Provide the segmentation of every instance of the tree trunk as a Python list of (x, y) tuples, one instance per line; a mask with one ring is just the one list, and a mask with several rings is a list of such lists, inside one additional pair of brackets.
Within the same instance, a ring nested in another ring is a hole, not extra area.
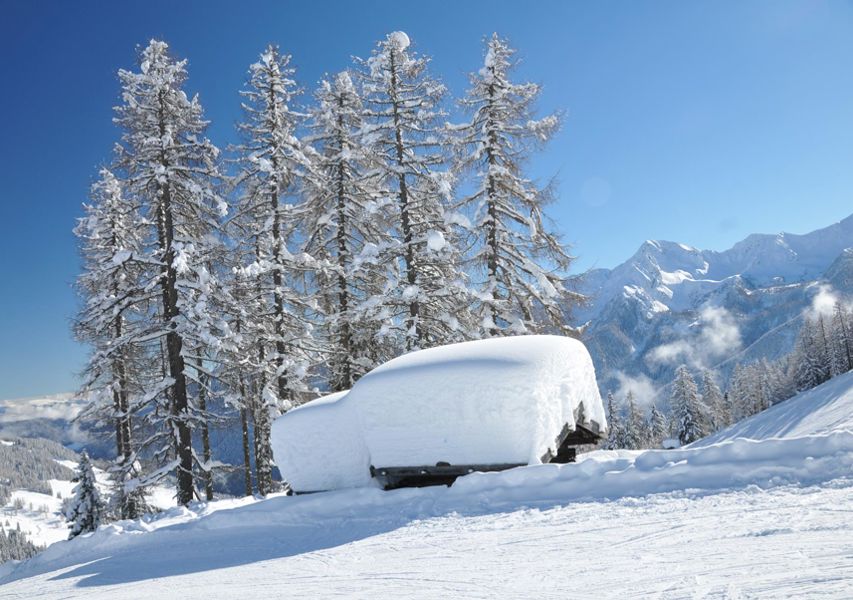
[[(177, 503), (184, 506), (193, 500), (193, 466), (191, 432), (188, 420), (188, 402), (184, 359), (182, 355), (183, 340), (176, 330), (176, 319), (179, 315), (177, 285), (177, 274), (175, 266), (174, 237), (171, 190), (168, 184), (159, 188), (158, 219), (158, 240), (160, 249), (163, 253), (160, 282), (163, 311), (163, 318), (169, 330), (166, 336), (166, 346), (169, 375), (175, 381), (171, 388), (171, 400), (170, 413), (173, 426), (173, 443), (176, 456), (179, 462), (177, 469)], [(166, 136), (166, 125), (163, 117), (164, 109), (162, 95), (160, 101), (160, 130), (161, 138)], [(170, 165), (166, 157), (161, 156), (161, 165), (168, 170)]]
[[(345, 185), (345, 165), (343, 159), (339, 159), (337, 194), (337, 229), (336, 233), (338, 273), (337, 279), (338, 289), (338, 310), (340, 327), (339, 336), (340, 349), (343, 355), (342, 371), (336, 384), (336, 391), (349, 390), (353, 384), (353, 375), (351, 367), (352, 341), (348, 312), (349, 298), (349, 291), (346, 277), (348, 265), (347, 263), (348, 251), (346, 240)], [(344, 126), (343, 119), (340, 115), (338, 121), (339, 130)], [(339, 145), (342, 151), (345, 143), (343, 139), (339, 139)], [(342, 96), (338, 103), (343, 104)]]
[[(243, 406), (240, 410), (242, 432), (243, 453), (244, 467), (244, 473), (245, 495), (250, 497), (253, 493), (252, 484), (249, 434), (248, 417), (248, 410)], [(242, 396), (245, 400), (245, 389), (241, 379), (240, 387)]]
[(494, 85), (490, 84), (488, 89), (489, 99), (487, 114), (487, 132), (489, 143), (486, 149), (489, 169), (487, 184), (487, 208), (489, 219), (487, 230), (487, 244), (488, 250), (487, 269), (492, 299), (490, 310), (493, 325), (488, 332), (491, 337), (500, 334), (497, 326), (498, 312), (496, 307), (499, 297), (497, 276), (498, 266), (497, 212), (496, 185), (491, 169), (496, 165), (496, 158), (494, 152), (497, 142), (494, 129), (491, 124), (492, 118), (492, 100), (495, 92)]
[(203, 362), (201, 358), (197, 358), (196, 360), (199, 383), (199, 409), (203, 416), (201, 432), (202, 442), (203, 458), (205, 465), (203, 472), (206, 500), (213, 501), (213, 483), (212, 472), (210, 465), (212, 457), (210, 444), (209, 427), (206, 402), (207, 400), (207, 390), (206, 385), (208, 377), (202, 373)]
[[(407, 283), (411, 286), (417, 286), (418, 276), (414, 254), (413, 235), (410, 217), (409, 194), (404, 169), (405, 164), (403, 139), (399, 113), (399, 102), (397, 98), (397, 70), (392, 49), (390, 56), (391, 85), (390, 89), (395, 137), (395, 144), (398, 173), (398, 196), (401, 214), (401, 226), (405, 248), (404, 258)], [(417, 297), (409, 302), (409, 316), (407, 320), (407, 349), (421, 346), (423, 335), (422, 326), (419, 318), (420, 310), (420, 305)], [(408, 333), (414, 326), (415, 332), (414, 344)]]

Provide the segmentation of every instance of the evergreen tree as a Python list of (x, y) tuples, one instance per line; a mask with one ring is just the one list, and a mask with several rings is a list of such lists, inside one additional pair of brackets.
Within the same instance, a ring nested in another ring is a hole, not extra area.
[(44, 547), (35, 545), (20, 530), (19, 522), (16, 528), (7, 531), (0, 525), (0, 565), (10, 560), (22, 561), (34, 556), (44, 549)]
[(458, 134), (457, 169), (472, 171), (475, 179), (475, 191), (461, 202), (475, 216), (471, 230), (477, 241), (471, 262), (476, 277), (477, 315), (482, 335), (489, 336), (548, 331), (574, 332), (568, 325), (567, 311), (583, 298), (565, 287), (565, 276), (573, 259), (557, 236), (547, 229), (543, 208), (551, 199), (550, 188), (539, 188), (523, 174), (523, 167), (534, 148), (548, 141), (560, 125), (557, 114), (534, 119), (534, 105), (541, 88), (535, 83), (515, 83), (509, 78), (517, 62), (513, 57), (515, 51), (494, 33), (486, 42), (485, 63), (479, 71), (470, 75), (471, 86), (461, 104), (473, 114), (470, 122), (454, 128)]
[(190, 503), (194, 494), (193, 470), (196, 463), (192, 445), (192, 432), (201, 417), (188, 391), (188, 383), (199, 383), (198, 372), (192, 368), (202, 346), (213, 353), (227, 333), (212, 307), (222, 290), (216, 276), (208, 267), (221, 242), (217, 234), (219, 221), (226, 214), (227, 206), (216, 189), (221, 177), (218, 166), (219, 151), (203, 134), (207, 126), (198, 97), (189, 98), (183, 89), (187, 74), (185, 61), (178, 61), (169, 56), (167, 43), (153, 39), (140, 55), (138, 72), (119, 70), (123, 103), (117, 107), (115, 121), (124, 131), (118, 153), (118, 165), (125, 174), (128, 191), (143, 204), (145, 217), (143, 235), (147, 244), (145, 260), (155, 273), (159, 300), (148, 323), (147, 339), (162, 344), (163, 376), (145, 390), (146, 399), (155, 404), (144, 413), (156, 433), (147, 439), (162, 467), (150, 475), (156, 479), (175, 470), (177, 481), (178, 504)]
[[(84, 393), (91, 399), (83, 414), (85, 418), (111, 421), (115, 432), (116, 460), (112, 475), (118, 482), (128, 479), (135, 463), (132, 416), (135, 409), (133, 398), (140, 395), (147, 383), (146, 372), (153, 366), (140, 340), (143, 331), (141, 325), (147, 317), (146, 304), (152, 300), (151, 280), (143, 253), (143, 240), (140, 232), (145, 225), (136, 202), (127, 198), (122, 189), (122, 183), (109, 169), (101, 169), (99, 179), (92, 187), (90, 204), (84, 206), (87, 215), (80, 220), (74, 231), (80, 242), (83, 268), (76, 287), (85, 302), (74, 324), (76, 338), (91, 345), (92, 349), (85, 371)], [(138, 515), (135, 499), (127, 497), (120, 507), (122, 518), (134, 518)]]
[(629, 390), (626, 397), (624, 434), (624, 442), (623, 447), (629, 449), (641, 449), (644, 445), (644, 441), (643, 437), (644, 425), (642, 413), (638, 408), (635, 401), (633, 392)]
[(709, 370), (705, 370), (702, 375), (702, 401), (709, 411), (711, 431), (717, 431), (731, 424), (731, 415), (722, 393), (719, 387), (715, 382), (713, 373)]
[(307, 267), (302, 256), (293, 256), (288, 247), (288, 240), (296, 235), (297, 223), (293, 210), (304, 175), (312, 167), (305, 144), (296, 135), (306, 116), (294, 110), (293, 104), (299, 92), (290, 65), (291, 55), (282, 54), (276, 46), (270, 44), (250, 68), (247, 85), (242, 92), (245, 120), (237, 125), (245, 140), (238, 148), (241, 172), (238, 178), (241, 189), (235, 222), (239, 229), (239, 239), (252, 257), (245, 274), (254, 280), (257, 294), (254, 313), (245, 324), (243, 336), (254, 338), (262, 392), (261, 402), (267, 401), (273, 410), (289, 407), (295, 392), (304, 390), (304, 376), (310, 344), (307, 334), (310, 327), (304, 315), (308, 307), (303, 302), (304, 295), (295, 286), (297, 275)]
[(653, 401), (649, 412), (647, 429), (648, 433), (648, 446), (653, 448), (660, 447), (663, 441), (669, 434), (669, 424), (665, 415), (659, 410)]
[(77, 469), (76, 476), (72, 481), (77, 483), (73, 490), (74, 495), (69, 506), (66, 516), (69, 523), (69, 540), (80, 534), (95, 531), (101, 523), (101, 518), (104, 507), (97, 489), (95, 475), (88, 454), (84, 451), (81, 456)]
[(308, 173), (304, 200), (299, 209), (304, 237), (304, 252), (316, 259), (310, 271), (321, 314), (319, 330), (326, 341), (326, 352), (330, 386), (333, 391), (349, 390), (359, 377), (378, 364), (393, 357), (383, 346), (378, 334), (381, 329), (385, 272), (377, 262), (379, 248), (390, 248), (395, 242), (388, 232), (389, 207), (383, 203), (378, 178), (368, 168), (371, 158), (368, 147), (361, 140), (363, 106), (357, 90), (347, 72), (342, 72), (331, 81), (322, 81), (316, 96), (317, 105), (311, 112), (312, 141), (318, 149), (315, 159), (315, 168)]
[(831, 362), (828, 350), (828, 345), (822, 317), (817, 320), (805, 319), (801, 327), (791, 358), (793, 377), (797, 390), (802, 391), (813, 388), (828, 380), (831, 374)]
[(238, 178), (240, 193), (235, 217), (232, 222), (235, 238), (240, 242), (237, 250), (242, 289), (241, 306), (245, 314), (241, 324), (242, 350), (245, 354), (243, 390), (255, 396), (251, 403), (258, 492), (263, 496), (273, 490), (271, 450), (269, 436), (272, 419), (292, 406), (298, 394), (306, 389), (309, 371), (318, 351), (312, 334), (315, 307), (311, 291), (304, 287), (305, 274), (316, 266), (313, 258), (302, 252), (292, 253), (290, 247), (300, 242), (298, 206), (306, 175), (313, 169), (311, 149), (297, 136), (306, 116), (295, 110), (293, 104), (299, 92), (290, 65), (291, 57), (270, 44), (250, 68), (247, 85), (242, 92), (245, 119), (237, 125), (245, 140), (238, 148), (241, 173)]
[(833, 312), (831, 324), (832, 368), (833, 374), (841, 374), (853, 370), (853, 335), (851, 335), (849, 316), (840, 302), (836, 302), (833, 308)]
[(621, 420), (614, 406), (614, 400), (612, 392), (609, 392), (607, 396), (607, 416), (608, 428), (607, 437), (604, 443), (604, 449), (612, 450), (622, 448), (624, 437), (624, 428)]
[(382, 184), (393, 199), (393, 217), (388, 224), (397, 242), (381, 249), (381, 263), (387, 271), (387, 280), (380, 300), (387, 317), (382, 334), (401, 341), (401, 351), (423, 348), (471, 338), (472, 332), (468, 320), (470, 302), (465, 274), (459, 266), (460, 260), (453, 223), (457, 218), (447, 209), (452, 193), (451, 176), (443, 166), (448, 145), (446, 133), (438, 122), (445, 114), (439, 109), (446, 88), (427, 74), (428, 59), (411, 52), (408, 36), (402, 32), (393, 32), (380, 42), (369, 59), (358, 62), (364, 103), (364, 141), (375, 160), (371, 166), (380, 175)]
[(704, 407), (701, 402), (696, 384), (685, 365), (681, 365), (676, 371), (670, 402), (676, 422), (676, 434), (681, 444), (686, 445), (703, 437), (708, 434), (707, 421)]
[(729, 383), (727, 394), (729, 398), (730, 410), (732, 417), (732, 422), (736, 422), (753, 414), (752, 385), (749, 379), (750, 375), (744, 365), (736, 364)]

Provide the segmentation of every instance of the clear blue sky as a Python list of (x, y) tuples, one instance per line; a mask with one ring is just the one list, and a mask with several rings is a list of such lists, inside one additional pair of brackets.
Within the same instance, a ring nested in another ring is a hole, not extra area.
[(168, 40), (176, 54), (189, 59), (190, 91), (199, 92), (211, 124), (210, 137), (222, 147), (235, 140), (233, 124), (239, 115), (238, 91), (248, 67), (268, 41), (293, 54), (300, 82), (310, 91), (323, 73), (347, 68), (350, 55), (368, 56), (375, 41), (391, 30), (406, 30), (418, 51), (433, 57), (433, 72), (442, 76), (455, 95), (465, 88), (465, 73), (480, 66), (482, 36), (497, 30), (519, 48), (523, 63), (519, 75), (543, 84), (542, 110), (565, 109), (565, 128), (532, 165), (534, 175), (560, 177), (558, 200), (550, 212), (580, 257), (578, 267), (612, 266), (629, 257), (646, 238), (670, 239), (705, 248), (724, 249), (750, 232), (805, 232), (839, 220), (853, 211), (853, 5), (849, 2), (719, 1), (614, 2), (404, 1), (274, 2), (60, 2), (0, 0), (0, 398), (75, 390), (85, 351), (70, 338), (69, 321), (77, 306), (71, 287), (79, 264), (71, 231), (97, 168), (108, 160), (117, 135), (110, 118), (118, 97), (116, 69), (134, 67), (135, 47), (156, 36)]

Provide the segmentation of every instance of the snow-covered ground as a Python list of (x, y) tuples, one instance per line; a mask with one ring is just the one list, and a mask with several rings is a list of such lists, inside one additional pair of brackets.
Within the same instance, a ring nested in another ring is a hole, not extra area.
[[(0, 524), (14, 528), (19, 527), (35, 545), (47, 546), (68, 539), (67, 521), (62, 512), (63, 499), (72, 497), (75, 484), (69, 480), (49, 479), (51, 495), (25, 490), (14, 490), (5, 506), (0, 507)], [(152, 486), (148, 502), (159, 509), (167, 509), (174, 506), (174, 490), (162, 486)], [(96, 467), (94, 469), (100, 493), (106, 498), (109, 494), (110, 483), (108, 473)], [(77, 466), (76, 462), (68, 460), (57, 460), (56, 462), (74, 471)]]
[(0, 598), (279, 597), (283, 594), (306, 597), (525, 598), (645, 597), (682, 598), (853, 597), (853, 374), (848, 374), (752, 418), (748, 428), (719, 435), (714, 443), (666, 451), (592, 453), (576, 464), (523, 467), (502, 473), (476, 474), (461, 479), (451, 488), (402, 489), (388, 492), (367, 488), (260, 501), (234, 500), (172, 510), (151, 521), (117, 523), (83, 538), (56, 544), (38, 557), (0, 573)]

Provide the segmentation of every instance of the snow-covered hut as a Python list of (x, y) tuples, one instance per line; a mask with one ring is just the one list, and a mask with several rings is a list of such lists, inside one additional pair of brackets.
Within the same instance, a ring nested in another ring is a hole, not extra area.
[(378, 367), (360, 379), (351, 390), (316, 399), (286, 413), (273, 423), (272, 438), (274, 457), (284, 477), (297, 493), (377, 485), (387, 488), (452, 482), (457, 476), (474, 471), (500, 470), (523, 465), (574, 460), (574, 445), (595, 442), (607, 426), (590, 356), (581, 341), (547, 334), (466, 342), (409, 353)]

